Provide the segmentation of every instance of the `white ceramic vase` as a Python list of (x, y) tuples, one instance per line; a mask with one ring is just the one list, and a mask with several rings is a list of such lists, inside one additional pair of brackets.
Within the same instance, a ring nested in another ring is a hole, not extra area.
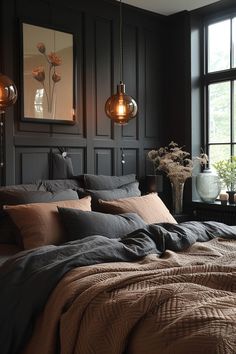
[(199, 173), (196, 177), (196, 188), (201, 200), (207, 203), (213, 203), (219, 194), (221, 189), (221, 185), (219, 177), (216, 173), (209, 169), (205, 169), (202, 173)]

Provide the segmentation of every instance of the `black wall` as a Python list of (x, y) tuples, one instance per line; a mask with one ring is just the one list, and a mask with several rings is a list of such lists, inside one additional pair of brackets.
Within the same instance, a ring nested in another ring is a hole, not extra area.
[[(150, 166), (145, 159), (148, 149), (160, 146), (166, 139), (164, 129), (166, 96), (164, 88), (166, 86), (165, 63), (167, 48), (165, 44), (166, 28), (166, 18), (136, 9), (129, 6), (123, 5), (124, 25), (124, 78), (127, 88), (127, 92), (135, 97), (138, 103), (139, 111), (138, 117), (124, 127), (114, 126), (106, 116), (104, 112), (105, 101), (116, 89), (119, 78), (119, 7), (117, 2), (101, 0), (88, 0), (84, 1), (72, 0), (9, 0), (0, 2), (0, 71), (13, 79), (19, 90), (19, 97), (15, 106), (8, 109), (5, 116), (6, 134), (6, 155), (5, 184), (27, 183), (37, 179), (51, 178), (51, 164), (50, 153), (57, 150), (58, 146), (66, 148), (73, 160), (75, 174), (88, 173), (115, 175), (135, 173), (140, 177), (149, 172)], [(23, 122), (21, 118), (22, 104), (21, 79), (21, 44), (20, 21), (30, 22), (34, 24), (71, 32), (75, 35), (76, 51), (77, 120), (75, 126), (52, 124)], [(121, 148), (124, 148), (126, 164), (121, 165)]]

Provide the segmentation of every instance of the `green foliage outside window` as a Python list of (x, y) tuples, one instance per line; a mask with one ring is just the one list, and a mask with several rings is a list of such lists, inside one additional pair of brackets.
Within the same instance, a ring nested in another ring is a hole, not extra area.
[(236, 190), (236, 156), (232, 156), (230, 159), (226, 160), (221, 160), (213, 164), (213, 166), (217, 171), (220, 178), (222, 182), (227, 189), (228, 191), (235, 190)]

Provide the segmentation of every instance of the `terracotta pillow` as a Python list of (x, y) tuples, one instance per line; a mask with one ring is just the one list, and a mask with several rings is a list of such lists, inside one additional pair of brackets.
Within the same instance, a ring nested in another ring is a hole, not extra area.
[(72, 200), (49, 203), (39, 203), (11, 206), (5, 206), (4, 208), (20, 231), (23, 243), (24, 249), (31, 249), (33, 248), (51, 244), (56, 245), (65, 242), (65, 232), (62, 223), (61, 223), (57, 207), (63, 207), (83, 210), (84, 211), (91, 211), (91, 197), (88, 196), (79, 200)]
[(170, 223), (177, 223), (176, 221), (160, 198), (158, 197), (156, 193), (151, 193), (144, 196), (119, 199), (110, 201), (99, 200), (100, 210), (109, 213), (113, 214), (128, 213), (137, 213), (145, 222), (149, 224), (156, 223), (161, 223), (165, 222)]

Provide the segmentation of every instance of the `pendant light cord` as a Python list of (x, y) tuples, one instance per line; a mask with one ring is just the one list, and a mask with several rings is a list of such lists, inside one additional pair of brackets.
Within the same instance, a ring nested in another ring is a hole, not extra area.
[(123, 82), (123, 22), (122, 5), (122, 0), (120, 0), (120, 81)]

